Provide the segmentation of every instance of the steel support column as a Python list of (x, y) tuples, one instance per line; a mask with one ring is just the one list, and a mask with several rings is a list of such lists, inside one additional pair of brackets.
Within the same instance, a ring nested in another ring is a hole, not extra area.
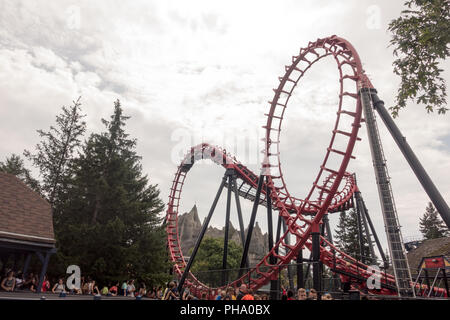
[(264, 176), (262, 175), (261, 174), (258, 180), (258, 184), (256, 193), (253, 205), (250, 221), (248, 229), (242, 257), (240, 265), (239, 278), (242, 274), (242, 271), (245, 266), (247, 259), (249, 249), (253, 230), (256, 218), (256, 216), (259, 204), (262, 187), (264, 180)]
[(226, 173), (228, 180), (227, 198), (226, 211), (225, 225), (224, 244), (223, 254), (222, 277), (222, 285), (226, 284), (228, 279), (227, 262), (228, 251), (229, 229), (230, 219), (231, 201), (231, 197), (233, 181), (234, 170), (228, 169)]
[(364, 264), (366, 264), (366, 260), (364, 246), (364, 241), (362, 227), (362, 222), (361, 215), (362, 215), (361, 211), (361, 207), (360, 207), (357, 202), (357, 208), (356, 213), (357, 217), (358, 231), (359, 249), (360, 261)]
[(25, 262), (24, 260), (23, 275), (23, 276), (25, 280), (28, 273), (28, 269), (30, 264), (32, 254), (33, 253), (29, 252), (27, 254), (26, 252)]
[(43, 281), (47, 271), (48, 265), (49, 260), (51, 255), (51, 252), (46, 252), (44, 257), (43, 258), (42, 263), (42, 267), (37, 288), (37, 293), (40, 293), (42, 290)]
[[(270, 178), (266, 177), (266, 189), (265, 187), (267, 206), (267, 212), (268, 234), (268, 247), (270, 251), (273, 247), (274, 243), (273, 238), (273, 226), (272, 207), (272, 203), (270, 193), (270, 189), (268, 183), (269, 183), (269, 179)], [(279, 281), (275, 280), (271, 279), (270, 284), (271, 299), (273, 299), (273, 300), (277, 298), (278, 282)], [(272, 254), (269, 259), (269, 261), (271, 265), (276, 265), (276, 260), (275, 258)]]
[(381, 141), (372, 105), (371, 89), (367, 88), (363, 88), (359, 92), (364, 113), (369, 142), (380, 200), (388, 243), (399, 296), (416, 296), (411, 287), (412, 281), (411, 275), (402, 237), (401, 230), (389, 176), (387, 168)]
[(303, 261), (303, 250), (301, 249), (298, 254), (296, 259), (297, 265), (297, 290), (301, 288), (304, 288), (304, 280)]
[[(289, 288), (293, 289), (294, 287), (293, 274), (292, 270), (292, 266), (290, 262), (287, 265), (287, 269), (289, 285)], [(287, 232), (287, 228), (285, 220), (282, 220), (283, 232)], [(288, 234), (285, 238), (285, 241), (288, 246), (290, 245), (290, 238)]]
[(384, 106), (384, 102), (380, 100), (375, 89), (371, 89), (371, 94), (374, 107), (378, 113), (407, 161), (427, 194), (446, 224), (449, 229), (450, 227), (450, 208), (440, 193), (423, 167), (397, 126)]
[(318, 299), (320, 300), (321, 290), (322, 290), (321, 281), (321, 267), (319, 261), (320, 263), (320, 237), (319, 226), (314, 226), (317, 228), (311, 233), (312, 241), (312, 252), (313, 274), (313, 286), (316, 291), (317, 291), (318, 295)]
[(373, 236), (379, 252), (384, 264), (384, 269), (388, 269), (389, 268), (389, 264), (388, 259), (387, 259), (382, 247), (376, 231), (373, 224), (366, 206), (363, 200), (364, 212), (364, 213), (370, 228), (370, 230)]
[(207, 217), (204, 222), (200, 233), (196, 241), (193, 251), (180, 280), (178, 287), (178, 291), (182, 296), (182, 289), (187, 276), (189, 273), (191, 267), (200, 245), (208, 226), (219, 199), (225, 185), (227, 179), (227, 175), (225, 175), (222, 180), (221, 184), (214, 200)]
[(450, 293), (449, 289), (448, 280), (446, 272), (446, 268), (444, 267), (442, 270), (443, 274), (444, 284), (446, 290), (447, 296), (447, 298), (450, 297)]
[[(237, 187), (236, 178), (234, 175), (233, 182), (234, 182), (233, 186), (235, 197), (236, 206), (240, 230), (240, 234), (242, 246), (243, 248), (245, 245), (245, 230), (243, 221), (242, 212), (239, 196), (239, 193)], [(248, 269), (249, 265), (248, 257), (247, 256), (246, 263), (246, 269), (247, 267)]]

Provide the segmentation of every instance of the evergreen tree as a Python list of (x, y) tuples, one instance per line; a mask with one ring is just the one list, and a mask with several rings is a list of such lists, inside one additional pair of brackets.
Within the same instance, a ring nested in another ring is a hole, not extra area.
[[(200, 281), (205, 282), (212, 286), (221, 286), (222, 275), (221, 272), (223, 265), (223, 239), (217, 238), (205, 237), (200, 246), (191, 269), (192, 272), (197, 276)], [(242, 247), (233, 241), (229, 241), (228, 246), (227, 269), (233, 269), (228, 271), (229, 279), (233, 279), (238, 277), (238, 270), (243, 251)], [(191, 255), (193, 247), (189, 252)]]
[(36, 192), (40, 193), (40, 186), (38, 181), (32, 177), (30, 170), (25, 167), (23, 159), (21, 159), (19, 155), (13, 154), (8, 158), (7, 157), (5, 162), (0, 162), (0, 171), (2, 172), (9, 173), (14, 175), (20, 179), (28, 186)]
[(129, 117), (124, 116), (120, 101), (115, 101), (114, 112), (109, 121), (102, 120), (106, 128), (105, 132), (98, 134), (92, 134), (86, 142), (79, 157), (73, 161), (73, 178), (68, 188), (68, 196), (62, 207), (62, 218), (56, 229), (60, 248), (59, 257), (62, 265), (70, 263), (79, 265), (81, 269), (102, 283), (133, 277), (154, 284), (167, 280), (165, 273), (167, 269), (165, 245), (165, 235), (161, 226), (161, 220), (158, 216), (164, 208), (156, 185), (149, 185), (147, 176), (142, 174), (141, 158), (135, 153), (136, 139), (131, 139), (125, 132), (125, 122)]
[(40, 130), (37, 131), (42, 140), (36, 146), (36, 154), (26, 150), (24, 152), (25, 157), (31, 161), (35, 167), (39, 169), (42, 180), (42, 192), (47, 198), (53, 208), (55, 220), (57, 220), (60, 213), (58, 209), (58, 202), (61, 202), (71, 178), (71, 165), (77, 150), (81, 144), (81, 139), (85, 132), (86, 128), (86, 124), (82, 119), (86, 116), (81, 114), (81, 97), (74, 101), (71, 107), (62, 106), (62, 112), (56, 116), (56, 126), (51, 126), (48, 131)]
[(342, 250), (345, 250), (347, 234), (346, 227), (346, 212), (341, 210), (339, 218), (339, 222), (336, 229), (335, 230), (335, 238), (337, 247)]
[(430, 201), (422, 218), (419, 218), (420, 222), (419, 221), (420, 230), (423, 235), (425, 239), (431, 239), (440, 238), (448, 235), (449, 232), (447, 227), (440, 218), (437, 211)]
[(362, 241), (363, 245), (361, 252), (360, 251), (359, 229), (358, 226), (358, 217), (356, 211), (352, 209), (348, 213), (344, 212), (341, 212), (340, 219), (339, 223), (336, 230), (335, 229), (337, 244), (338, 248), (351, 256), (360, 260), (364, 260), (369, 261), (370, 253), (369, 247), (368, 240), (364, 233)]

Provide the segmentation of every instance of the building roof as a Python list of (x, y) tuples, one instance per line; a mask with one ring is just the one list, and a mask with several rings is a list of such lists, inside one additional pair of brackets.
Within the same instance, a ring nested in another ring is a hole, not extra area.
[(420, 263), (421, 265), (422, 258), (426, 257), (439, 256), (443, 255), (446, 256), (450, 256), (450, 237), (443, 237), (441, 238), (425, 240), (415, 249), (410, 251), (407, 255), (410, 266), (410, 269), (414, 270), (418, 270)]
[(52, 210), (50, 204), (37, 193), (31, 189), (15, 176), (10, 174), (0, 172), (0, 241), (12, 241), (17, 243), (44, 244), (47, 246), (55, 243), (53, 225)]

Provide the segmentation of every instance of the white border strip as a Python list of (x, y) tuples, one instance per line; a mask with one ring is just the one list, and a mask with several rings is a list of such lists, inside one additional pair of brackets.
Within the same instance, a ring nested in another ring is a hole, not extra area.
[(43, 237), (29, 235), (16, 233), (1, 231), (0, 230), (0, 234), (3, 234), (17, 236), (25, 237), (39, 239), (55, 241), (55, 239)]

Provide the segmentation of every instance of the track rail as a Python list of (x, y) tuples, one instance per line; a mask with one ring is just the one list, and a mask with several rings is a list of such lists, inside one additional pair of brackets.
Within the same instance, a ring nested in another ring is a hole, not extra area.
[[(247, 283), (251, 289), (257, 289), (277, 277), (278, 273), (305, 247), (312, 251), (311, 233), (318, 231), (324, 215), (351, 207), (353, 193), (357, 190), (352, 175), (346, 172), (350, 160), (354, 159), (353, 150), (358, 139), (358, 133), (362, 121), (362, 104), (358, 93), (361, 88), (373, 88), (362, 68), (361, 61), (356, 51), (349, 42), (336, 36), (331, 36), (308, 44), (307, 48), (302, 48), (297, 56), (292, 57), (292, 63), (285, 67), (285, 75), (279, 78), (279, 86), (275, 89), (269, 111), (266, 115), (264, 160), (262, 166), (262, 174), (268, 177), (262, 189), (260, 205), (266, 205), (266, 197), (270, 197), (272, 206), (284, 220), (287, 227), (285, 231), (263, 259), (245, 274), (227, 285), (235, 287), (242, 283)], [(317, 62), (326, 57), (332, 57), (336, 62), (340, 85), (336, 119), (329, 143), (325, 150), (324, 157), (310, 191), (304, 199), (294, 197), (288, 190), (282, 170), (280, 158), (280, 135), (283, 121), (290, 98), (306, 72)], [(182, 253), (178, 230), (178, 217), (182, 190), (187, 174), (197, 160), (208, 159), (227, 169), (234, 169), (240, 182), (239, 195), (249, 200), (254, 200), (259, 177), (219, 147), (203, 143), (192, 148), (181, 162), (175, 175), (170, 192), (167, 213), (165, 219), (169, 253), (176, 274), (182, 276), (186, 264)], [(366, 279), (373, 275), (370, 267), (351, 257), (337, 248), (321, 236), (320, 258), (322, 262), (336, 272), (348, 275), (355, 279), (358, 286), (364, 288)], [(381, 273), (381, 280), (383, 289), (374, 293), (396, 295), (395, 279), (391, 274)], [(197, 295), (205, 291), (215, 290), (200, 282), (191, 272), (184, 283)], [(276, 257), (276, 264), (270, 264), (270, 256)], [(342, 121), (342, 117), (349, 117), (346, 121)]]

